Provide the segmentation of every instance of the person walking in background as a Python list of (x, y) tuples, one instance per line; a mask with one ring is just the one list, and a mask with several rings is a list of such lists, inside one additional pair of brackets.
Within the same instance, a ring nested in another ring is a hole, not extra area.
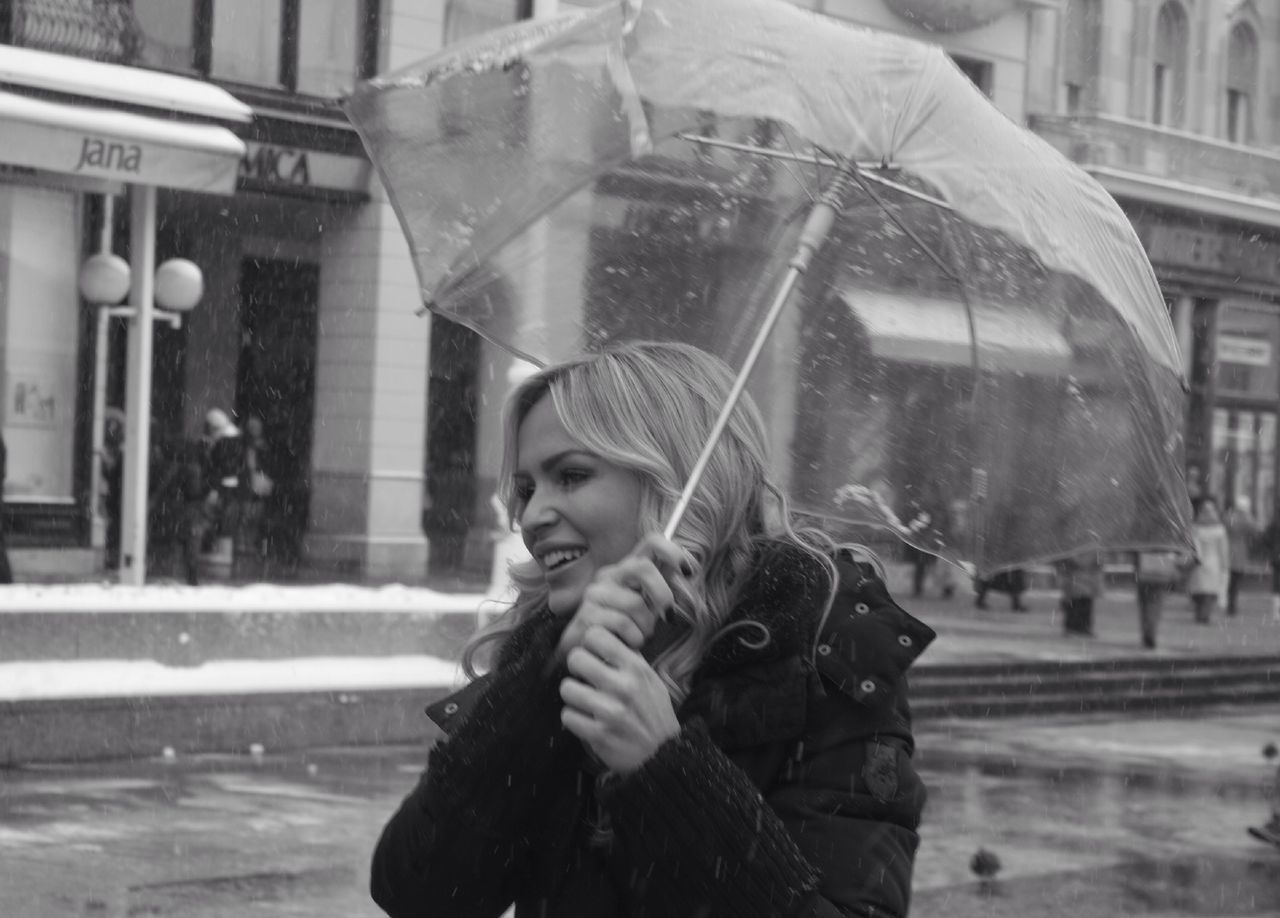
[(1010, 597), (1012, 611), (1023, 612), (1028, 611), (1021, 598), (1027, 587), (1027, 579), (1025, 571), (1019, 567), (996, 573), (987, 579), (974, 578), (975, 606), (980, 609), (987, 609), (986, 594), (991, 591), (1007, 593)]
[(1230, 563), (1228, 534), (1220, 519), (1216, 502), (1210, 497), (1202, 497), (1197, 505), (1192, 534), (1195, 547), (1196, 558), (1188, 579), (1187, 589), (1192, 597), (1196, 623), (1209, 624), (1217, 607), (1225, 599)]
[(1094, 636), (1094, 602), (1103, 592), (1103, 566), (1100, 553), (1093, 549), (1070, 557), (1058, 563), (1058, 571), (1061, 587), (1061, 606), (1063, 613), (1063, 628), (1066, 635)]
[(7, 476), (7, 451), (2, 434), (0, 434), (0, 584), (13, 584), (13, 575), (8, 556), (5, 529), (6, 529), (4, 511), (4, 486)]
[(1226, 615), (1235, 616), (1238, 610), (1238, 596), (1241, 583), (1246, 575), (1248, 565), (1258, 534), (1258, 528), (1251, 514), (1247, 498), (1237, 496), (1227, 507), (1223, 520), (1228, 535), (1229, 551), (1229, 567), (1226, 598)]
[(271, 501), (275, 489), (274, 470), (270, 448), (266, 437), (262, 418), (251, 414), (245, 422), (244, 443), (244, 462), (237, 550), (233, 562), (233, 578), (240, 573), (241, 556), (254, 558), (259, 576), (265, 572), (267, 556), (267, 538), (272, 526), (269, 516), (274, 508)]
[[(1269, 789), (1270, 805), (1271, 812), (1269, 820), (1261, 826), (1252, 826), (1248, 827), (1249, 834), (1260, 841), (1265, 842), (1280, 848), (1280, 768), (1277, 767)], [(1268, 763), (1272, 763), (1280, 756), (1275, 743), (1267, 743), (1263, 750), (1263, 754)]]
[(1156, 649), (1158, 634), (1165, 596), (1175, 588), (1181, 577), (1180, 556), (1174, 552), (1137, 552), (1134, 557), (1134, 574), (1141, 640), (1145, 649)]
[(213, 537), (230, 540), (231, 562), (234, 568), (242, 505), (241, 483), (244, 473), (244, 448), (242, 434), (223, 410), (215, 408), (206, 413), (205, 434), (208, 452), (209, 483), (211, 487), (214, 525), (212, 531)]
[(1265, 554), (1270, 571), (1270, 607), (1271, 619), (1275, 622), (1280, 623), (1280, 514), (1266, 528), (1260, 539), (1262, 549)]
[(104, 418), (102, 454), (99, 458), (102, 478), (102, 507), (105, 519), (105, 542), (104, 565), (108, 572), (115, 572), (120, 567), (120, 557), (122, 521), (123, 473), (123, 446), (125, 434), (125, 415), (119, 408), (107, 407)]

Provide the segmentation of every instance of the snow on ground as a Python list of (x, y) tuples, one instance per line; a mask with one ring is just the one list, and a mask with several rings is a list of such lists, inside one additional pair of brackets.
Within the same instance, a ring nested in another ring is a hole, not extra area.
[(457, 687), (467, 682), (458, 662), (423, 655), (368, 658), (348, 657), (320, 657), (262, 660), (218, 660), (191, 667), (175, 667), (148, 660), (89, 660), (0, 663), (0, 702), (39, 699), (53, 699), (215, 695), (310, 691), (353, 691), (396, 688)]
[(117, 609), (132, 611), (319, 611), (422, 612), (475, 614), (486, 601), (484, 595), (476, 593), (447, 593), (425, 588), (398, 585), (368, 587), (346, 584), (296, 585), (253, 584), (244, 586), (212, 585), (194, 587), (183, 584), (132, 586), (110, 583), (83, 583), (75, 584), (19, 584), (0, 587), (0, 612), (75, 612)]

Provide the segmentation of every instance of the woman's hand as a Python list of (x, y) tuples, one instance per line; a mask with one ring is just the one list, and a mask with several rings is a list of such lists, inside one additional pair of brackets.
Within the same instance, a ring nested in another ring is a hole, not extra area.
[(580, 645), (570, 650), (566, 661), (570, 676), (561, 681), (560, 694), (565, 704), (561, 717), (563, 725), (583, 742), (613, 773), (626, 774), (641, 766), (664, 742), (678, 735), (681, 729), (667, 687), (642, 655), (605, 627), (592, 626), (587, 629)]
[[(600, 568), (584, 591), (582, 601), (561, 636), (557, 649), (556, 660), (565, 660), (573, 649), (582, 645), (587, 631), (593, 627), (599, 627), (613, 634), (629, 648), (639, 651), (653, 634), (658, 621), (669, 616), (674, 607), (674, 596), (667, 578), (678, 572), (687, 577), (693, 573), (692, 561), (687, 552), (659, 534), (651, 534), (639, 543), (634, 551), (618, 563)], [(672, 573), (664, 575), (663, 568)]]

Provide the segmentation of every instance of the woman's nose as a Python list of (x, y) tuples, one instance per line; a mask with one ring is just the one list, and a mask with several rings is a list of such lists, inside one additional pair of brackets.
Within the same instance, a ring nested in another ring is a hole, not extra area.
[(550, 501), (536, 494), (526, 502), (517, 520), (519, 527), (526, 532), (534, 533), (555, 523), (558, 517), (554, 507)]

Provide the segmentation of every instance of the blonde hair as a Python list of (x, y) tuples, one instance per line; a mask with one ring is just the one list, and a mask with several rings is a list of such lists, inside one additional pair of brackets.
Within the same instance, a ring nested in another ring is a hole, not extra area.
[[(513, 525), (523, 511), (512, 489), (520, 424), (534, 405), (549, 396), (566, 431), (593, 454), (638, 476), (641, 488), (640, 532), (662, 531), (732, 385), (734, 375), (723, 362), (698, 348), (676, 343), (637, 342), (617, 346), (543, 369), (524, 380), (509, 396), (504, 413), (504, 454), (499, 489)], [(833, 595), (837, 576), (831, 558), (832, 542), (819, 532), (794, 530), (785, 496), (769, 476), (765, 428), (755, 404), (744, 394), (715, 450), (673, 539), (697, 561), (689, 590), (675, 577), (676, 614), (689, 628), (651, 663), (678, 702), (687, 694), (692, 675), (709, 646), (727, 630), (726, 622), (753, 567), (753, 561), (763, 541), (787, 541), (814, 555), (829, 572)], [(502, 640), (546, 603), (548, 590), (537, 562), (527, 562), (509, 571), (519, 592), (510, 610), (467, 642), (462, 657), (465, 672), (475, 678), (475, 652), (484, 645)], [(770, 636), (760, 623), (739, 623), (731, 627), (754, 626), (766, 643)]]

